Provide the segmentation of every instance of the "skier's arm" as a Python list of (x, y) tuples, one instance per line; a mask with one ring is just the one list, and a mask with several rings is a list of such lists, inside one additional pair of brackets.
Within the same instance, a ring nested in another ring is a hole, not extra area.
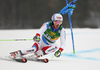
[(59, 50), (58, 48), (58, 52), (57, 50), (54, 55), (57, 57), (60, 57), (61, 53), (64, 49), (64, 48), (66, 45), (66, 34), (64, 28), (63, 28), (61, 32), (60, 41), (61, 44)]
[(47, 24), (49, 23), (44, 23), (41, 27), (36, 34), (33, 39), (34, 41), (39, 42), (40, 40), (40, 36), (42, 36), (42, 35), (47, 28)]
[(36, 35), (39, 34), (40, 34), (41, 37), (42, 35), (47, 28), (47, 22), (43, 24), (36, 34)]
[(66, 46), (66, 33), (64, 27), (61, 32), (60, 39), (60, 48), (58, 48), (62, 51), (61, 52), (63, 51), (65, 46)]

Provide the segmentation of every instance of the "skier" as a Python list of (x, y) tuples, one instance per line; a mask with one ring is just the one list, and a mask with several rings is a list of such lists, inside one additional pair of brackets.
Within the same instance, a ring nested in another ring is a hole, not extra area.
[[(54, 54), (56, 57), (60, 57), (61, 53), (64, 49), (64, 48), (66, 45), (66, 34), (64, 29), (62, 25), (61, 25), (63, 21), (63, 16), (61, 14), (57, 13), (55, 13), (52, 17), (51, 19), (52, 21), (47, 22), (42, 25), (42, 26), (33, 38), (33, 39), (35, 42), (32, 47), (27, 49), (21, 50), (16, 51), (9, 54), (14, 58), (21, 57), (22, 57), (22, 56), (27, 54), (30, 53), (34, 53), (34, 55), (32, 57), (36, 59), (42, 56), (50, 53), (55, 52)], [(59, 38), (60, 37), (60, 47), (58, 47), (57, 43), (56, 45), (56, 40), (58, 40)]]

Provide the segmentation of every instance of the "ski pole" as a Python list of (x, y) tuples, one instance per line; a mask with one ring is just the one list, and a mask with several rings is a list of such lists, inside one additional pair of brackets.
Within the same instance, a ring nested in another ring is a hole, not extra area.
[(32, 41), (34, 39), (0, 39), (0, 41)]

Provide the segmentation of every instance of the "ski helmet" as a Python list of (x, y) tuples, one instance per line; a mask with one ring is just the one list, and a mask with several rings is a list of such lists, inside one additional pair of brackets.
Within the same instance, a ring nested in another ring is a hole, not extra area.
[[(63, 16), (61, 14), (57, 13), (53, 14), (53, 15), (51, 19), (53, 23), (55, 21), (53, 20), (58, 20), (63, 22)], [(62, 23), (61, 22), (61, 24), (62, 24)]]

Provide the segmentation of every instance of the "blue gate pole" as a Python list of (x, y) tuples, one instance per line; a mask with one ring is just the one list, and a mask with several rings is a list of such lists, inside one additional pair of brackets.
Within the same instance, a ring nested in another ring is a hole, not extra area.
[[(72, 39), (73, 50), (73, 54), (75, 54), (74, 40), (72, 27), (71, 17), (71, 14), (69, 13), (68, 12), (69, 18), (70, 26)], [(68, 4), (68, 0), (66, 0), (66, 4)]]

